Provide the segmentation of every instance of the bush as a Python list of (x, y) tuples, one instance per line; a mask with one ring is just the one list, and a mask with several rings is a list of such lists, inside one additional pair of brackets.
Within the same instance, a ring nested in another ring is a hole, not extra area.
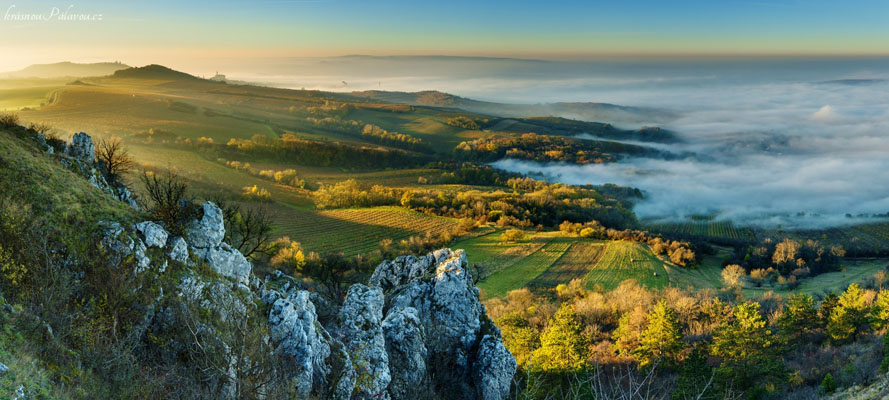
[(170, 171), (163, 173), (154, 173), (149, 171), (144, 173), (141, 178), (144, 185), (149, 203), (142, 206), (149, 211), (154, 219), (161, 221), (165, 224), (165, 229), (174, 235), (183, 236), (185, 232), (185, 225), (187, 218), (193, 215), (196, 210), (193, 203), (187, 193), (187, 185), (184, 180)]
[(509, 229), (500, 235), (500, 240), (503, 242), (516, 242), (521, 241), (526, 239), (526, 235), (524, 231), (519, 229)]
[(8, 113), (0, 115), (0, 126), (8, 128), (19, 126), (20, 122), (20, 119), (18, 115), (14, 113)]

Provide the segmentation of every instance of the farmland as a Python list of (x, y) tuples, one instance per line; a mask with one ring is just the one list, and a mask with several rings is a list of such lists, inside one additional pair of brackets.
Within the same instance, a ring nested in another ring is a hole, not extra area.
[(427, 232), (437, 233), (458, 224), (458, 220), (428, 215), (394, 207), (380, 207), (365, 209), (348, 209), (324, 211), (304, 210), (292, 208), (278, 210), (274, 235), (279, 236), (288, 236), (293, 240), (301, 243), (305, 250), (319, 252), (340, 252), (350, 256), (375, 250), (382, 239), (391, 239), (396, 242), (417, 235), (423, 236)]
[(753, 230), (748, 228), (740, 228), (733, 225), (731, 221), (725, 220), (718, 221), (711, 217), (691, 217), (687, 221), (677, 222), (656, 223), (649, 226), (650, 231), (681, 237), (692, 238), (715, 239), (725, 239), (733, 241), (755, 241), (755, 236)]
[(608, 243), (598, 261), (585, 277), (586, 285), (591, 288), (599, 284), (607, 290), (615, 288), (623, 281), (629, 279), (634, 279), (644, 286), (655, 288), (661, 288), (667, 286), (669, 282), (668, 276), (664, 267), (665, 263), (652, 253), (646, 245), (629, 241), (613, 241)]
[(561, 258), (543, 273), (529, 283), (529, 287), (540, 288), (551, 288), (555, 287), (559, 284), (569, 282), (574, 279), (583, 279), (593, 269), (607, 244), (605, 242), (593, 241), (577, 241), (570, 244), (570, 246)]
[(539, 276), (548, 270), (568, 249), (570, 245), (570, 241), (564, 238), (552, 238), (538, 250), (518, 260), (495, 273), (490, 275), (484, 280), (477, 285), (487, 297), (502, 297), (509, 291), (527, 286)]

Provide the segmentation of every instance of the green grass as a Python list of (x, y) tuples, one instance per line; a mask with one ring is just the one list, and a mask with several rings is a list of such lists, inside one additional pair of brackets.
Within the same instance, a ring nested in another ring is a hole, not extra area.
[(477, 284), (487, 298), (504, 297), (508, 291), (518, 289), (526, 286), (549, 268), (567, 251), (571, 244), (567, 238), (552, 238), (538, 250), (489, 276)]
[(582, 279), (594, 268), (602, 254), (603, 250), (606, 246), (606, 242), (600, 241), (591, 241), (581, 240), (572, 243), (564, 255), (556, 261), (553, 265), (529, 283), (529, 286), (537, 288), (553, 288), (562, 283), (567, 283), (574, 279)]
[(647, 245), (629, 241), (613, 241), (608, 243), (594, 268), (590, 270), (585, 278), (587, 286), (591, 288), (598, 284), (609, 290), (615, 288), (626, 279), (633, 279), (645, 286), (653, 288), (661, 288), (668, 285), (668, 277), (665, 267), (665, 263), (652, 253)]

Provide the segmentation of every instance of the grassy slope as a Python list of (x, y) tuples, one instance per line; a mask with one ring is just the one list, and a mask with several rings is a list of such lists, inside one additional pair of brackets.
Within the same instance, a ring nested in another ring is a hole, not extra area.
[(589, 272), (585, 278), (588, 287), (601, 284), (605, 289), (613, 289), (626, 279), (634, 279), (646, 286), (654, 288), (660, 288), (668, 285), (668, 277), (664, 267), (665, 263), (651, 252), (647, 245), (629, 241), (610, 241), (595, 265)]

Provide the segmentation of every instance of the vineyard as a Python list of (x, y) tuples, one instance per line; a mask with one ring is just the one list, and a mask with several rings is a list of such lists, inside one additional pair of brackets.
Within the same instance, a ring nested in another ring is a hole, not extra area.
[(755, 236), (752, 230), (748, 228), (739, 228), (734, 226), (731, 221), (717, 221), (712, 217), (696, 217), (682, 222), (671, 222), (654, 224), (648, 227), (652, 231), (670, 235), (674, 235), (682, 237), (725, 239), (736, 241), (744, 241), (748, 242), (755, 241)]
[(556, 261), (553, 265), (528, 284), (528, 286), (538, 288), (553, 288), (562, 283), (566, 284), (574, 279), (583, 279), (596, 264), (600, 258), (606, 242), (579, 241), (571, 244), (569, 248), (560, 259)]
[(377, 249), (380, 240), (388, 238), (396, 242), (414, 236), (421, 236), (429, 232), (436, 234), (457, 225), (458, 221), (453, 219), (428, 215), (394, 207), (380, 207), (380, 208), (315, 211), (291, 209), (282, 210), (276, 218), (275, 236), (288, 236), (293, 240), (301, 243), (304, 249), (321, 253), (332, 252), (341, 252), (348, 256), (366, 253)]
[(571, 244), (566, 238), (553, 238), (537, 251), (519, 260), (495, 273), (478, 283), (478, 286), (488, 298), (505, 296), (508, 291), (522, 288), (528, 285), (549, 268), (566, 252)]
[(608, 243), (595, 266), (586, 276), (587, 286), (592, 288), (595, 284), (601, 285), (608, 290), (615, 288), (624, 280), (633, 279), (645, 286), (655, 288), (660, 288), (667, 286), (668, 278), (663, 261), (658, 258), (650, 251), (646, 245), (629, 241), (613, 241)]

